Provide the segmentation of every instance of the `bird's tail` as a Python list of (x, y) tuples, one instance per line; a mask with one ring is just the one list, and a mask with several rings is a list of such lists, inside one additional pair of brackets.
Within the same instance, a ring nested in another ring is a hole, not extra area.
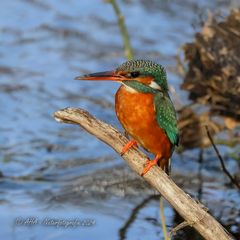
[(158, 164), (162, 169), (163, 170), (169, 175), (170, 175), (171, 169), (171, 158), (167, 159), (161, 159), (158, 163)]
[(167, 175), (170, 175), (171, 173), (171, 165), (172, 161), (170, 157), (168, 160), (167, 168), (166, 166), (166, 171)]

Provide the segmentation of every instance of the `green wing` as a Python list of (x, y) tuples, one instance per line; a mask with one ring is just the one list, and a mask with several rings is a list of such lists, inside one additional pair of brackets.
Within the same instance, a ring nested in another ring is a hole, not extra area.
[(158, 125), (163, 129), (164, 129), (169, 139), (173, 145), (178, 145), (179, 139), (179, 135), (177, 127), (177, 121), (176, 112), (172, 103), (171, 100), (168, 95), (165, 95), (161, 92), (155, 93), (154, 100), (156, 118)]

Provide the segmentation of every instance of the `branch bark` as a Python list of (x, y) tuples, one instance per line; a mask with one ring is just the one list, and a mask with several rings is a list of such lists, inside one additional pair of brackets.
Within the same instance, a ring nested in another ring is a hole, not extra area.
[[(173, 206), (189, 225), (193, 227), (207, 240), (221, 240), (234, 239), (206, 210), (204, 206), (198, 203), (176, 185), (165, 172), (155, 165), (148, 173), (144, 175), (144, 179), (153, 187)], [(82, 109), (74, 108), (65, 108), (54, 113), (54, 116), (57, 121), (79, 125), (88, 132), (96, 137), (108, 145), (120, 154), (123, 147), (128, 141), (118, 130), (107, 124), (95, 118), (86, 111)], [(122, 156), (123, 158), (136, 173), (140, 175), (146, 162), (146, 156), (137, 149), (130, 149), (127, 153)]]

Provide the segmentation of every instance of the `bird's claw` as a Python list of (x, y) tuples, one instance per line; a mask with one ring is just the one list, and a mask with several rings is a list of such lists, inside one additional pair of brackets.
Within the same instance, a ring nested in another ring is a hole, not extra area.
[(148, 159), (146, 163), (142, 173), (141, 172), (141, 176), (143, 176), (150, 170), (152, 166), (157, 165), (158, 161), (159, 161), (159, 157), (157, 155), (156, 158), (153, 160)]
[(135, 146), (137, 147), (137, 144), (136, 140), (133, 139), (129, 141), (123, 148), (120, 155), (122, 156), (131, 148)]

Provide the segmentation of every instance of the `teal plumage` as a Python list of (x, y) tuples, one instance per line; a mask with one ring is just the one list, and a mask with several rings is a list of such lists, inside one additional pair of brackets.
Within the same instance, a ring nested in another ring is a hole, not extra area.
[(166, 133), (169, 139), (173, 145), (178, 145), (179, 139), (179, 135), (177, 127), (177, 118), (175, 110), (171, 100), (168, 95), (169, 94), (164, 94), (161, 92), (159, 92), (155, 94), (154, 99), (154, 103), (156, 115), (156, 119), (160, 127), (165, 130)]
[(122, 84), (115, 96), (115, 108), (118, 119), (126, 131), (133, 139), (126, 144), (122, 150), (121, 156), (122, 155), (135, 145), (138, 144), (156, 156), (152, 161), (148, 160), (141, 175), (146, 174), (152, 166), (158, 164), (162, 169), (167, 171), (169, 164), (169, 160), (173, 152), (175, 145), (178, 145), (178, 134), (176, 113), (172, 102), (168, 94), (168, 88), (166, 70), (160, 65), (148, 60), (132, 60), (124, 63), (113, 71), (109, 71), (94, 73), (75, 78), (78, 80), (101, 80), (116, 81)]
[(135, 72), (139, 72), (141, 76), (152, 76), (157, 84), (161, 87), (163, 91), (168, 91), (168, 87), (167, 80), (166, 72), (164, 68), (164, 67), (159, 64), (153, 62), (149, 60), (131, 60), (124, 63), (116, 69), (117, 73), (118, 71)]
[(152, 76), (156, 84), (159, 85), (159, 89), (156, 89), (135, 80), (124, 81), (124, 84), (134, 89), (139, 92), (144, 93), (149, 93), (154, 95), (154, 103), (156, 119), (158, 124), (166, 133), (170, 141), (174, 145), (178, 145), (179, 139), (179, 135), (177, 125), (177, 119), (176, 112), (174, 108), (173, 104), (168, 94), (168, 88), (166, 72), (164, 68), (160, 65), (148, 60), (133, 60), (125, 63), (118, 67), (116, 71), (124, 71), (132, 73), (138, 73), (140, 77), (148, 76)]

